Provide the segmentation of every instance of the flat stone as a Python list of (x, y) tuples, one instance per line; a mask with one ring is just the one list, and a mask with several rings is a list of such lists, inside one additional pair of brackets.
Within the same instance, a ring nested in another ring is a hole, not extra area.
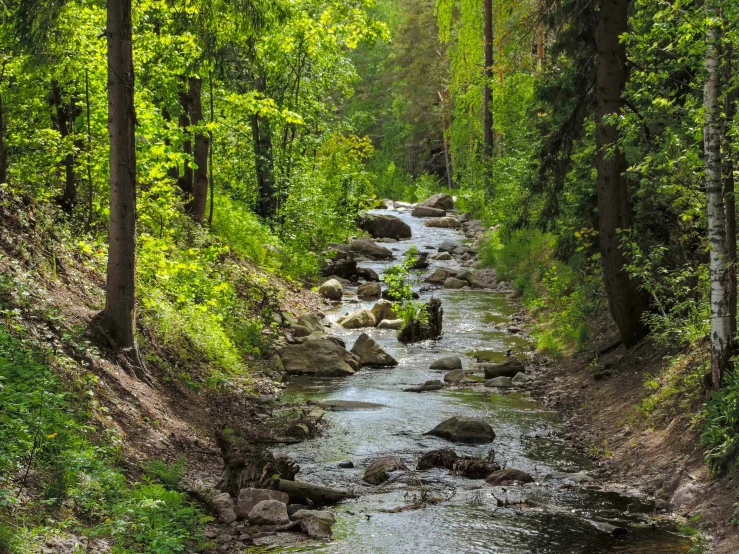
[(413, 210), (411, 214), (414, 217), (422, 218), (429, 217), (435, 217), (437, 218), (446, 216), (446, 210), (442, 209), (425, 206), (417, 205)]
[(437, 252), (439, 253), (429, 255), (429, 259), (437, 261), (449, 261), (453, 259), (451, 255), (447, 252)]
[(473, 369), (484, 369), (485, 377), (489, 379), (496, 377), (513, 377), (519, 373), (525, 373), (525, 369), (522, 363), (517, 358), (511, 357), (500, 363), (484, 364), (475, 365)]
[(404, 323), (403, 319), (383, 319), (378, 323), (377, 328), (380, 329), (388, 329), (397, 330), (401, 329)]
[(469, 284), (465, 281), (454, 277), (449, 277), (444, 281), (443, 286), (444, 289), (451, 289), (456, 290), (461, 289)]
[(443, 285), (446, 280), (457, 275), (457, 270), (449, 268), (439, 267), (430, 275), (424, 279), (425, 284), (426, 283), (438, 285)]
[(339, 320), (341, 326), (347, 329), (354, 329), (368, 327), (374, 327), (376, 324), (376, 320), (370, 309), (365, 308), (361, 308), (350, 313), (345, 317)]
[(517, 373), (511, 380), (512, 384), (517, 386), (524, 385), (530, 381), (532, 377), (530, 377), (524, 373)]
[(533, 477), (528, 473), (512, 468), (505, 468), (492, 473), (486, 478), (486, 482), (491, 485), (496, 486), (507, 485), (515, 482), (524, 483), (529, 483), (534, 481)]
[(296, 512), (292, 515), (292, 519), (297, 522), (302, 531), (312, 538), (317, 539), (327, 539), (332, 537), (332, 527), (336, 521), (335, 517), (332, 513), (327, 511), (309, 510), (304, 509)]
[(380, 284), (375, 282), (370, 282), (359, 285), (357, 292), (357, 296), (361, 298), (379, 298), (382, 292)]
[(331, 411), (345, 411), (354, 410), (377, 409), (388, 407), (383, 404), (367, 402), (346, 400), (325, 400), (318, 403), (322, 408)]
[(595, 481), (591, 476), (584, 472), (578, 472), (572, 473), (556, 471), (546, 475), (544, 479), (547, 480), (553, 480), (564, 479), (572, 481), (576, 483), (589, 482)]
[(448, 372), (444, 375), (444, 382), (451, 385), (455, 384), (459, 384), (465, 380), (465, 373), (463, 369), (455, 369)]
[(399, 458), (392, 456), (386, 456), (374, 460), (366, 469), (364, 473), (363, 480), (369, 484), (378, 485), (386, 481), (390, 478), (390, 473), (397, 471), (407, 471), (408, 469), (403, 462)]

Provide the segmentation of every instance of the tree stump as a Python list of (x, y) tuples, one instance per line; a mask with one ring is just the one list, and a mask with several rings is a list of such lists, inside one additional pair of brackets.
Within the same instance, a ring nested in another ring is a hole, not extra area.
[(441, 300), (437, 298), (431, 298), (426, 307), (428, 318), (424, 324), (420, 320), (415, 319), (401, 329), (398, 335), (399, 342), (408, 343), (439, 338), (442, 334), (442, 328), (443, 310), (441, 306)]

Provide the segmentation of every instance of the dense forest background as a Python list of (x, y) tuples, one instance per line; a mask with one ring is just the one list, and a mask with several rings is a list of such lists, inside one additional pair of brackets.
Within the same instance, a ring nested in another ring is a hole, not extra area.
[[(482, 263), (497, 268), (499, 280), (511, 281), (538, 322), (534, 332), (539, 350), (554, 358), (580, 350), (606, 328), (630, 347), (645, 336), (672, 349), (669, 370), (645, 383), (644, 416), (670, 420), (670, 414), (688, 410), (716, 475), (733, 469), (739, 449), (739, 381), (732, 370), (736, 327), (736, 233), (734, 191), (737, 121), (737, 2), (628, 0), (393, 0), (334, 2), (326, 0), (108, 0), (9, 0), (3, 3), (0, 24), (0, 207), (2, 211), (0, 377), (0, 509), (15, 514), (32, 464), (46, 477), (48, 506), (70, 497), (81, 520), (126, 548), (129, 525), (141, 530), (132, 551), (164, 535), (169, 543), (156, 552), (174, 552), (196, 536), (197, 511), (162, 484), (131, 485), (116, 464), (118, 443), (90, 422), (100, 421), (97, 401), (79, 398), (95, 378), (68, 369), (95, 346), (80, 328), (59, 322), (59, 282), (100, 311), (105, 303), (103, 281), (121, 216), (110, 175), (120, 174), (109, 103), (115, 89), (134, 103), (118, 113), (135, 125), (135, 167), (127, 178), (136, 227), (127, 227), (133, 246), (128, 263), (136, 286), (128, 315), (143, 352), (127, 362), (165, 368), (168, 376), (194, 391), (227, 385), (249, 389), (253, 365), (268, 355), (269, 298), (276, 294), (274, 276), (294, 285), (314, 284), (328, 242), (341, 242), (356, 232), (356, 218), (384, 198), (414, 202), (443, 190), (488, 226), (479, 251)], [(130, 10), (132, 65), (117, 84), (111, 66), (111, 9)], [(14, 514), (0, 528), (0, 553), (32, 540), (41, 521), (25, 525)], [(187, 352), (186, 360), (200, 370), (172, 366), (149, 348), (149, 342)], [(178, 516), (156, 529), (144, 500), (155, 498)], [(41, 431), (34, 416), (41, 404), (50, 415)], [(117, 333), (101, 326), (115, 347)]]

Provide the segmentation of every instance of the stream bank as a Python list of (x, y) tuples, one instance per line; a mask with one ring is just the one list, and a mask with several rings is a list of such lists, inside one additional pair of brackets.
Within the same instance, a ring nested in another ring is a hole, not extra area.
[[(502, 360), (507, 352), (526, 353), (532, 349), (519, 323), (524, 317), (506, 292), (493, 289), (467, 290), (416, 286), (421, 300), (440, 297), (444, 311), (444, 334), (440, 339), (405, 345), (397, 341), (395, 330), (374, 328), (345, 329), (337, 322), (350, 311), (374, 306), (374, 302), (356, 296), (355, 289), (346, 287), (342, 302), (325, 311), (325, 326), (349, 347), (363, 332), (368, 334), (399, 362), (396, 368), (365, 368), (350, 377), (328, 378), (290, 377), (283, 399), (289, 402), (317, 402), (329, 407), (338, 401), (366, 403), (358, 410), (326, 411), (327, 430), (322, 437), (279, 448), (302, 466), (299, 479), (355, 492), (356, 497), (337, 506), (333, 541), (290, 546), (289, 552), (450, 552), (623, 552), (638, 553), (687, 552), (692, 544), (661, 523), (653, 500), (626, 495), (624, 489), (599, 480), (598, 469), (582, 450), (563, 438), (565, 424), (558, 412), (531, 396), (529, 390), (548, 378), (546, 372), (530, 365), (531, 382), (521, 387), (501, 389), (484, 387), (482, 376), (473, 372), (464, 383), (421, 394), (405, 391), (427, 381), (443, 379), (443, 372), (429, 368), (436, 359), (448, 355), (460, 356), (467, 371), (483, 350)], [(414, 471), (419, 457), (429, 451), (451, 446), (457, 454), (496, 462), (531, 474), (535, 482), (495, 487), (442, 470)], [(411, 208), (400, 205), (391, 212), (411, 229), (411, 238), (381, 243), (390, 249), (397, 260), (365, 261), (360, 265), (379, 274), (402, 257), (411, 246), (433, 254), (444, 241), (460, 241), (464, 238), (458, 229), (424, 226), (424, 219), (411, 216)], [(453, 444), (424, 434), (443, 420), (456, 416), (480, 418), (491, 424), (497, 436), (491, 445)], [(363, 482), (363, 471), (373, 460), (385, 456), (397, 458), (409, 470), (392, 472), (390, 480), (376, 487)], [(451, 260), (431, 260), (430, 267), (420, 272), (419, 279), (441, 267), (459, 269), (461, 256)], [(608, 526), (614, 524), (629, 531), (622, 537), (614, 537)], [(583, 473), (594, 476), (594, 480), (572, 478)], [(263, 544), (280, 544), (273, 536)], [(474, 262), (468, 255), (461, 263), (470, 265)]]

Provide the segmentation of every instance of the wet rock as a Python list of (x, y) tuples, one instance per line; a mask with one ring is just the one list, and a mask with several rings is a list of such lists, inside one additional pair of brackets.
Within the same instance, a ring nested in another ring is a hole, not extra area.
[(279, 326), (283, 325), (283, 319), (279, 312), (271, 312), (270, 317), (271, 321)]
[(419, 386), (402, 389), (406, 392), (415, 392), (419, 393), (424, 392), (428, 392), (440, 390), (444, 388), (444, 384), (439, 380), (430, 380)]
[(336, 336), (330, 335), (326, 336), (325, 335), (326, 340), (332, 341), (340, 347), (344, 349), (346, 349), (346, 342), (341, 338)]
[(431, 228), (438, 228), (457, 229), (461, 228), (461, 224), (456, 218), (450, 217), (440, 217), (438, 218), (432, 218), (426, 221), (424, 225)]
[(403, 325), (403, 319), (383, 319), (378, 323), (377, 328), (380, 329), (386, 329), (399, 330)]
[(454, 442), (480, 444), (492, 442), (495, 438), (495, 434), (491, 426), (486, 422), (479, 419), (461, 417), (455, 416), (441, 423), (425, 434), (442, 438)]
[(378, 485), (386, 481), (390, 478), (390, 473), (397, 471), (407, 471), (408, 469), (403, 462), (398, 457), (388, 456), (376, 459), (367, 467), (364, 473), (363, 480), (368, 483), (374, 485)]
[(334, 376), (351, 375), (359, 369), (359, 361), (355, 356), (330, 339), (318, 339), (316, 340), (306, 340), (301, 344), (287, 345), (279, 351), (279, 356), (287, 374), (294, 375)]
[(415, 318), (403, 327), (399, 332), (397, 337), (400, 342), (409, 343), (426, 340), (437, 339), (442, 335), (443, 313), (441, 302), (438, 298), (431, 298), (427, 304), (421, 309), (425, 309), (427, 317), (423, 321), (417, 318)]
[(371, 310), (371, 312), (375, 319), (378, 324), (384, 320), (393, 320), (397, 319), (397, 315), (393, 309), (393, 303), (385, 299), (381, 299), (374, 304)]
[(235, 504), (235, 514), (240, 519), (245, 519), (254, 507), (261, 502), (267, 500), (275, 500), (286, 505), (289, 499), (287, 494), (276, 490), (255, 488), (245, 488), (240, 490), (238, 497)]
[(374, 238), (385, 238), (406, 239), (412, 237), (411, 228), (404, 222), (400, 219), (394, 216), (382, 214), (383, 215), (369, 215), (361, 217), (358, 224), (359, 228), (367, 232)]
[(297, 323), (307, 328), (312, 332), (325, 333), (325, 329), (323, 323), (321, 319), (318, 315), (314, 314), (306, 314), (308, 313), (299, 315)]
[(413, 210), (411, 214), (414, 217), (422, 218), (429, 217), (433, 217), (437, 218), (446, 216), (446, 210), (442, 209), (435, 208), (427, 206), (417, 205)]
[(350, 253), (360, 255), (372, 260), (388, 260), (394, 257), (390, 250), (368, 239), (355, 239), (350, 243), (349, 247)]
[(324, 505), (337, 503), (352, 497), (352, 494), (346, 491), (326, 487), (312, 483), (308, 483), (281, 479), (278, 486), (279, 490), (288, 494), (290, 503), (313, 505)]
[(556, 471), (546, 475), (544, 479), (547, 480), (555, 480), (564, 479), (572, 481), (576, 483), (589, 482), (595, 481), (591, 476), (584, 472), (578, 472), (572, 473)]
[(512, 378), (503, 376), (501, 377), (497, 377), (487, 380), (484, 384), (485, 387), (489, 387), (508, 388), (513, 386), (512, 382)]
[(444, 281), (443, 286), (444, 289), (452, 289), (456, 290), (461, 289), (466, 286), (468, 286), (467, 282), (454, 277), (450, 277)]
[(672, 497), (670, 504), (674, 509), (693, 502), (701, 493), (701, 489), (693, 483), (687, 483), (676, 490)]
[(292, 517), (294, 521), (298, 522), (300, 529), (310, 537), (316, 539), (327, 539), (332, 537), (332, 527), (336, 521), (335, 517), (331, 512), (314, 510), (301, 510), (294, 513)]
[(357, 274), (357, 262), (353, 260), (344, 259), (342, 260), (333, 260), (326, 264), (320, 274), (325, 277), (333, 276), (342, 278), (351, 281)]
[(237, 519), (237, 515), (234, 508), (234, 503), (229, 493), (225, 492), (217, 495), (213, 498), (213, 506), (219, 521), (226, 523), (231, 523)]
[(424, 279), (424, 282), (437, 285), (443, 285), (446, 280), (456, 276), (458, 272), (456, 270), (448, 268), (441, 267), (436, 269), (433, 273)]
[(464, 381), (466, 376), (464, 370), (460, 369), (456, 369), (446, 373), (444, 376), (444, 382), (448, 384), (453, 385), (458, 384)]
[(500, 470), (500, 466), (493, 462), (476, 458), (468, 457), (463, 457), (458, 460), (454, 466), (453, 473), (471, 479), (484, 479), (492, 473), (496, 471)]
[(437, 252), (439, 253), (429, 255), (429, 259), (437, 261), (449, 261), (453, 259), (449, 252)]
[(375, 282), (370, 282), (359, 285), (357, 292), (357, 296), (361, 298), (376, 298), (380, 297), (382, 292), (380, 284)]
[(248, 514), (249, 521), (256, 524), (269, 525), (284, 525), (290, 522), (286, 504), (277, 500), (263, 500), (255, 505)]
[(335, 279), (330, 279), (325, 282), (319, 287), (318, 292), (322, 297), (332, 300), (340, 300), (343, 295), (343, 288), (341, 283)]
[(426, 470), (434, 468), (443, 468), (451, 470), (453, 469), (459, 457), (451, 448), (443, 448), (430, 451), (422, 455), (417, 464), (417, 470)]
[(450, 210), (454, 208), (454, 203), (453, 199), (450, 195), (442, 193), (433, 195), (420, 203), (419, 202), (418, 206), (429, 207), (433, 208), (446, 210)]
[(387, 407), (386, 405), (377, 403), (365, 402), (360, 401), (342, 400), (326, 400), (316, 403), (326, 410), (335, 411), (355, 410), (376, 409)]
[(379, 277), (377, 273), (373, 270), (369, 268), (364, 268), (356, 267), (356, 276), (359, 278), (369, 282), (379, 282)]
[(414, 270), (420, 270), (429, 268), (428, 256), (428, 252), (421, 252), (416, 255), (416, 261), (411, 265), (409, 269)]
[(462, 369), (462, 362), (460, 358), (456, 356), (445, 356), (447, 357), (440, 358), (436, 360), (430, 365), (430, 369), (435, 370), (447, 370)]
[(524, 385), (530, 381), (531, 379), (529, 376), (524, 373), (517, 373), (512, 379), (511, 381), (513, 385), (518, 386)]
[(390, 367), (398, 365), (398, 362), (389, 354), (373, 339), (365, 333), (362, 333), (357, 339), (350, 352), (358, 357), (361, 366)]
[(533, 477), (528, 473), (512, 468), (504, 468), (489, 474), (486, 478), (486, 482), (490, 485), (495, 486), (508, 485), (516, 482), (521, 483), (527, 483), (534, 482)]
[(354, 463), (350, 460), (345, 460), (343, 461), (342, 461), (337, 464), (339, 468), (346, 469), (350, 469), (355, 467)]
[(339, 324), (346, 329), (354, 329), (368, 327), (373, 327), (377, 324), (374, 316), (370, 310), (365, 308), (361, 308), (352, 312), (345, 317), (339, 320)]
[(306, 337), (311, 335), (312, 331), (303, 325), (296, 324), (290, 326), (289, 329), (294, 338), (299, 338)]
[(460, 248), (464, 248), (462, 244), (458, 241), (447, 239), (442, 242), (438, 249), (439, 252), (447, 252), (451, 254), (455, 253), (456, 250)]
[(515, 377), (516, 374), (521, 373), (525, 373), (525, 369), (522, 363), (518, 359), (511, 357), (500, 363), (488, 364), (476, 364), (473, 369), (483, 369), (486, 378), (489, 379), (497, 377)]

